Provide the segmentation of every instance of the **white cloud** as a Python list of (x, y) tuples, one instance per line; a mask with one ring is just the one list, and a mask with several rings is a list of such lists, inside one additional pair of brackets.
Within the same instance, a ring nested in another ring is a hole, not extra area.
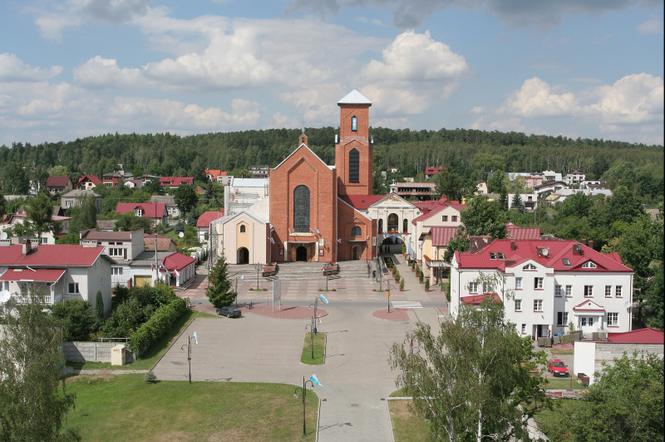
[(75, 80), (84, 86), (97, 88), (112, 87), (136, 87), (146, 83), (141, 70), (137, 68), (118, 68), (117, 60), (105, 58), (97, 55), (78, 67), (74, 69), (74, 76)]
[(365, 75), (369, 80), (426, 81), (435, 81), (458, 76), (468, 70), (468, 66), (463, 56), (455, 53), (446, 44), (432, 39), (429, 32), (419, 34), (412, 31), (408, 31), (398, 35), (382, 52), (382, 60), (371, 60), (364, 70)]
[(501, 110), (524, 117), (533, 117), (565, 115), (570, 114), (576, 111), (578, 107), (575, 95), (570, 92), (565, 92), (558, 94), (554, 92), (550, 85), (537, 77), (525, 80), (520, 89), (514, 92), (506, 101)]
[(638, 25), (638, 31), (643, 34), (655, 34), (655, 35), (663, 33), (663, 20), (657, 17), (653, 17), (643, 22)]
[(24, 62), (14, 54), (10, 53), (0, 53), (0, 81), (37, 81), (50, 79), (62, 73), (62, 66), (52, 66), (46, 69), (30, 66)]
[(644, 73), (624, 76), (613, 84), (599, 87), (596, 92), (598, 97), (597, 102), (585, 107), (585, 112), (600, 117), (603, 122), (614, 124), (638, 124), (659, 121), (663, 122), (663, 107), (664, 93), (663, 78)]

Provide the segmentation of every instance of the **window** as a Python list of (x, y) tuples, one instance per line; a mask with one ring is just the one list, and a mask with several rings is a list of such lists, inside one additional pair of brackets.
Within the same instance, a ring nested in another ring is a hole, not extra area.
[(557, 326), (563, 326), (567, 325), (568, 321), (568, 312), (557, 312)]
[(383, 233), (383, 219), (379, 219), (378, 222), (378, 233)]
[(353, 237), (357, 237), (361, 236), (361, 228), (358, 226), (353, 226), (351, 230), (351, 236)]
[(456, 222), (458, 221), (458, 217), (456, 215), (452, 215), (454, 216), (451, 216), (451, 220), (452, 222)]
[(611, 297), (612, 286), (610, 285), (606, 285), (605, 288), (605, 296), (606, 298)]
[(615, 295), (617, 298), (621, 298), (622, 296), (622, 286), (618, 285), (615, 288)]
[(469, 293), (475, 294), (473, 293), (478, 293), (478, 283), (476, 282), (470, 282), (468, 286), (469, 288)]
[(447, 222), (448, 220), (448, 216), (446, 215), (442, 215), (442, 222)]
[(515, 280), (515, 289), (522, 289), (522, 277), (516, 277)]
[(515, 306), (515, 312), (521, 312), (522, 310), (522, 302), (520, 299), (516, 299), (514, 300)]
[(542, 312), (543, 310), (543, 301), (538, 299), (533, 301), (533, 308), (534, 312)]
[(543, 288), (543, 284), (544, 278), (540, 277), (536, 277), (535, 279), (534, 277), (534, 289), (538, 290), (542, 290)]
[(360, 155), (358, 150), (354, 148), (349, 153), (349, 183), (359, 183), (359, 167)]
[(240, 233), (245, 233), (246, 231), (246, 226), (243, 224), (241, 224), (239, 228)]
[(2, 284), (1, 289), (4, 291), (8, 291), (9, 289), (9, 281), (3, 281)]
[(569, 258), (564, 258), (563, 257), (562, 262), (564, 266), (568, 266), (568, 267), (572, 266), (571, 262)]
[(357, 123), (358, 123), (357, 118), (356, 116), (352, 116), (351, 121), (351, 130), (355, 132), (359, 129), (358, 128)]
[(595, 263), (591, 261), (586, 261), (582, 266), (582, 268), (590, 269), (591, 268), (595, 268), (597, 267)]
[[(126, 259), (127, 255), (127, 250), (126, 248), (118, 247), (109, 247), (109, 256), (113, 257), (117, 257)], [(110, 245), (114, 245), (116, 243), (110, 243)]]
[(565, 287), (565, 291), (566, 297), (572, 297), (572, 286), (570, 285), (566, 285)]
[(618, 326), (618, 313), (616, 312), (608, 312), (607, 315), (607, 326)]
[(122, 275), (123, 273), (123, 268), (121, 267), (112, 267), (112, 275)]
[(135, 216), (139, 217), (143, 217), (144, 212), (143, 209), (139, 208), (135, 210)]
[(526, 324), (521, 324), (521, 334), (524, 335), (526, 334)]
[(581, 325), (584, 326), (593, 326), (594, 322), (594, 318), (592, 317), (581, 317)]
[(593, 297), (593, 286), (589, 285), (585, 285), (584, 288), (584, 297)]
[(309, 232), (310, 228), (310, 192), (307, 186), (303, 185), (299, 185), (294, 190), (294, 230), (297, 232)]
[(408, 233), (408, 221), (405, 217), (405, 219), (403, 219), (403, 233)]
[(68, 286), (68, 293), (71, 294), (79, 294), (79, 284), (77, 283), (69, 283)]
[(532, 264), (528, 264), (525, 266), (523, 266), (523, 270), (526, 271), (532, 271), (536, 270), (536, 266)]
[(556, 286), (555, 284), (555, 296), (557, 297), (561, 297), (563, 293), (562, 286), (557, 284)]

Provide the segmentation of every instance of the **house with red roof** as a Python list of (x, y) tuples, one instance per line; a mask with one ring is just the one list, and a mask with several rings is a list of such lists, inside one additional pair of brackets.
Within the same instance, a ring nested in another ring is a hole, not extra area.
[(222, 185), (226, 185), (230, 182), (230, 177), (226, 171), (218, 169), (208, 169), (204, 169), (204, 173), (210, 182), (216, 182)]
[(69, 300), (84, 300), (96, 308), (97, 292), (101, 293), (105, 312), (111, 312), (111, 266), (114, 261), (103, 254), (103, 246), (85, 247), (78, 245), (32, 245), (29, 241), (23, 244), (0, 246), (0, 305), (13, 298), (18, 300), (22, 298), (22, 288), (30, 288), (35, 290), (45, 304), (50, 305)]
[(116, 206), (116, 212), (119, 214), (131, 213), (138, 217), (146, 218), (150, 220), (153, 226), (158, 224), (167, 222), (167, 213), (165, 204), (156, 202), (135, 203), (127, 202), (118, 202)]
[(177, 188), (182, 185), (193, 185), (194, 179), (193, 177), (183, 176), (164, 176), (159, 179), (161, 188), (162, 187), (173, 189)]
[(451, 260), (450, 281), (450, 313), (455, 318), (466, 298), (496, 292), (503, 302), (505, 318), (516, 326), (518, 333), (535, 338), (561, 335), (571, 330), (581, 330), (585, 337), (630, 331), (632, 327), (633, 271), (622, 262), (618, 254), (604, 254), (576, 241), (540, 239), (499, 239), (474, 252), (456, 252)]
[(591, 341), (579, 341), (574, 343), (574, 362), (573, 367), (575, 375), (582, 373), (589, 376), (590, 385), (597, 381), (598, 375), (606, 365), (611, 365), (625, 354), (630, 356), (636, 354), (640, 357), (650, 354), (658, 355), (662, 359), (664, 355), (665, 336), (662, 330), (647, 327), (623, 332), (611, 332), (605, 337)]
[(98, 186), (102, 184), (102, 180), (95, 175), (90, 175), (86, 174), (81, 176), (78, 181), (77, 187), (81, 190), (91, 190)]
[(439, 166), (429, 166), (424, 169), (424, 175), (426, 179), (430, 179), (435, 175), (439, 173), (443, 170), (443, 167)]
[(222, 208), (221, 210), (207, 211), (201, 214), (197, 220), (196, 225), (198, 236), (199, 242), (203, 243), (208, 241), (209, 237), (209, 231), (211, 222), (218, 219), (222, 218), (224, 215), (224, 211)]
[(73, 188), (71, 180), (66, 176), (49, 176), (46, 181), (46, 189), (51, 195), (55, 195), (69, 191)]

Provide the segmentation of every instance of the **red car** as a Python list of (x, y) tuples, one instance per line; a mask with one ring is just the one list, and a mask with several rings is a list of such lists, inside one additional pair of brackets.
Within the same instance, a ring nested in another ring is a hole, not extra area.
[(562, 360), (558, 359), (549, 359), (547, 370), (554, 376), (561, 376), (566, 377), (570, 375), (568, 368)]

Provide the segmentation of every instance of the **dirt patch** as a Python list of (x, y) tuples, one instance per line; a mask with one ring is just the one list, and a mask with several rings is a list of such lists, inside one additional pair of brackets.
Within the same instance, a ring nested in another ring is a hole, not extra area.
[(378, 310), (373, 312), (372, 315), (378, 319), (398, 321), (409, 321), (408, 311), (405, 309), (391, 309), (389, 313), (387, 309)]

